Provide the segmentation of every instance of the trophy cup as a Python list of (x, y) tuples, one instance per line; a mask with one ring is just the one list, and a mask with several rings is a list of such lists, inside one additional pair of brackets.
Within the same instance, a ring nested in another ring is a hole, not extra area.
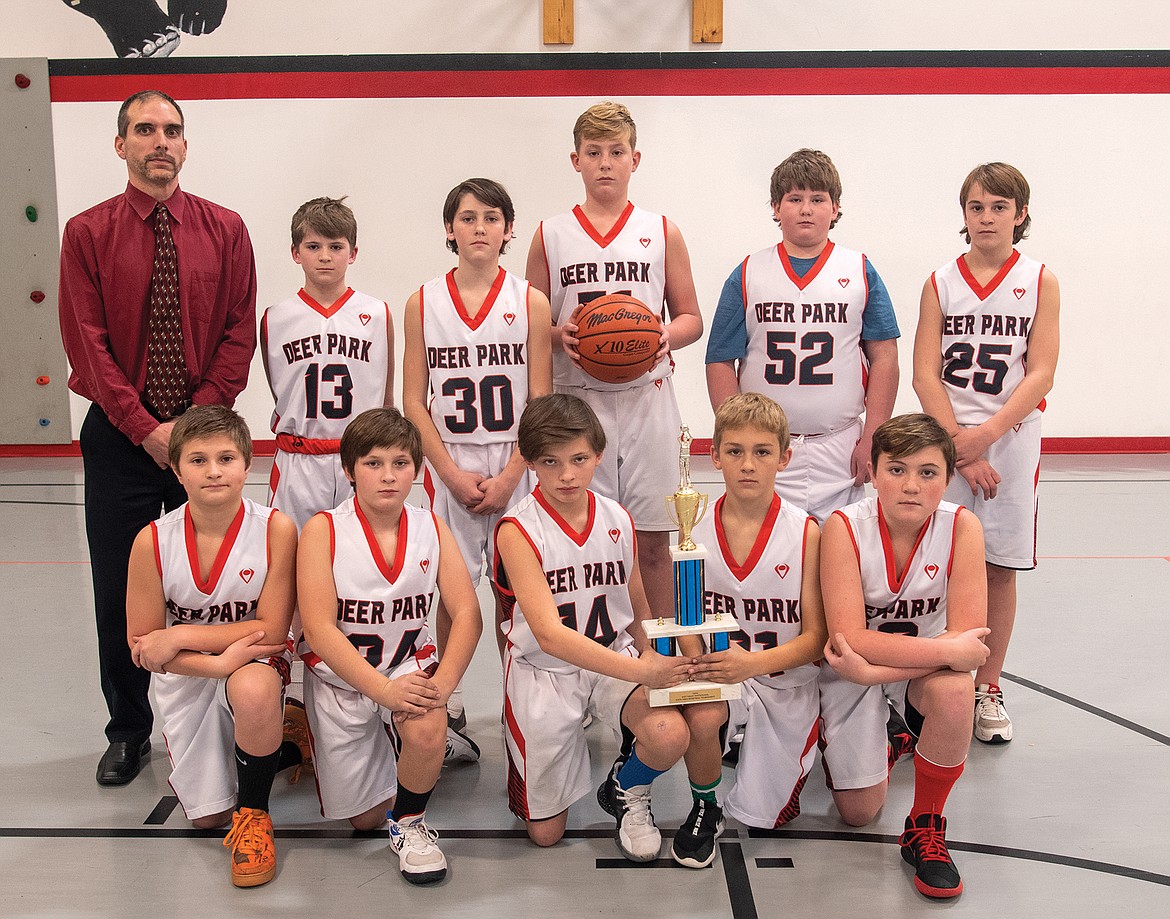
[[(680, 437), (680, 485), (674, 494), (666, 497), (668, 512), (679, 528), (679, 543), (670, 547), (674, 576), (674, 622), (667, 622), (661, 617), (643, 622), (643, 628), (655, 651), (666, 656), (676, 652), (676, 637), (689, 635), (710, 636), (709, 643), (712, 651), (726, 650), (729, 645), (729, 633), (739, 630), (735, 619), (718, 613), (704, 616), (704, 562), (707, 552), (704, 547), (696, 544), (691, 537), (694, 527), (702, 518), (708, 507), (708, 496), (694, 489), (690, 480), (690, 445), (693, 439), (687, 426), (682, 425)], [(675, 705), (740, 698), (741, 685), (699, 681), (689, 681), (674, 687), (648, 690), (650, 706)]]

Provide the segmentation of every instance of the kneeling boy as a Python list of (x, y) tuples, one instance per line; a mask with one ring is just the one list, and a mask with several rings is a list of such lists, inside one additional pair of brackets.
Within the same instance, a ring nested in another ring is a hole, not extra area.
[(824, 526), (821, 559), (822, 588), (830, 639), (824, 654), (832, 669), (821, 671), (824, 759), (837, 809), (847, 824), (861, 826), (872, 820), (884, 802), (888, 786), (887, 695), (900, 709), (917, 740), (914, 801), (901, 838), (902, 858), (915, 868), (915, 887), (926, 896), (945, 899), (962, 893), (962, 882), (945, 846), (944, 802), (962, 772), (970, 740), (970, 720), (975, 688), (971, 672), (988, 657), (982, 527), (972, 512), (941, 500), (955, 469), (955, 445), (947, 432), (926, 414), (896, 416), (874, 432), (869, 469), (878, 495), (834, 512)]
[[(728, 650), (704, 655), (697, 663), (696, 677), (717, 682), (743, 684), (741, 700), (713, 704), (720, 708), (718, 724), (744, 731), (735, 778), (725, 804), (728, 813), (747, 825), (768, 829), (780, 827), (800, 814), (799, 796), (815, 758), (819, 710), (816, 661), (821, 657), (826, 637), (819, 584), (819, 529), (814, 519), (776, 494), (775, 479), (791, 458), (787, 420), (779, 405), (758, 393), (742, 393), (727, 398), (717, 411), (711, 455), (715, 466), (722, 474), (727, 491), (694, 529), (694, 539), (706, 547), (704, 603), (707, 614), (720, 610), (734, 617), (740, 626)], [(706, 704), (683, 709), (692, 727), (692, 743), (686, 758), (695, 803), (689, 818), (675, 835), (672, 856), (686, 867), (704, 867), (714, 859), (714, 843), (724, 822), (714, 793), (722, 772), (719, 733), (697, 731), (695, 724)]]
[[(445, 878), (447, 862), (425, 820), (425, 809), (438, 779), (446, 747), (447, 701), (469, 663), (482, 630), (479, 605), (458, 548), (447, 526), (430, 512), (405, 504), (423, 455), (418, 430), (394, 408), (363, 411), (345, 430), (340, 443), (341, 462), (356, 494), (333, 510), (315, 515), (304, 527), (297, 568), (304, 637), (299, 650), (305, 662), (305, 695), (323, 817), (348, 819), (355, 828), (369, 830), (386, 823), (403, 878), (417, 885)], [(453, 621), (443, 660), (438, 661), (427, 615), (437, 585)]]
[(652, 780), (680, 760), (689, 745), (688, 727), (677, 707), (650, 708), (646, 689), (676, 685), (686, 680), (692, 663), (686, 658), (660, 656), (648, 647), (638, 623), (651, 616), (639, 574), (633, 524), (624, 507), (589, 490), (607, 440), (593, 409), (578, 397), (556, 393), (529, 401), (517, 430), (519, 450), (539, 484), (504, 516), (496, 530), (497, 583), (504, 601), (506, 647), (504, 663), (505, 721), (509, 806), (526, 823), (529, 837), (539, 846), (552, 846), (564, 836), (569, 806), (587, 793), (591, 784), (589, 758), (582, 718), (588, 713), (622, 737), (621, 752), (597, 794), (600, 805), (617, 819), (616, 840), (625, 857), (638, 862), (656, 859), (662, 841), (650, 809)]
[(239, 887), (264, 885), (276, 874), (276, 858), (268, 796), (277, 770), (301, 761), (295, 745), (282, 746), (282, 694), (289, 681), (288, 631), (295, 600), (296, 526), (286, 515), (241, 497), (252, 456), (252, 442), (244, 419), (221, 405), (193, 406), (175, 424), (169, 444), (169, 463), (188, 495), (188, 503), (145, 527), (135, 540), (129, 563), (127, 601), (128, 638), (134, 663), (152, 672), (151, 686), (172, 762), (170, 782), (188, 818), (199, 828), (224, 826), (230, 816), (233, 825), (223, 844), (231, 848), (231, 879)]

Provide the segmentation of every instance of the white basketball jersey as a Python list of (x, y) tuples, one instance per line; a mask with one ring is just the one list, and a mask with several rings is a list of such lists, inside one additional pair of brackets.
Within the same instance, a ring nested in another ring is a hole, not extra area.
[[(333, 510), (326, 513), (332, 528), (333, 573), (337, 594), (337, 627), (376, 670), (386, 675), (410, 657), (427, 658), (436, 653), (427, 618), (436, 584), (440, 556), (437, 524), (431, 512), (409, 505), (403, 506), (394, 558), (386, 559), (367, 519), (357, 506), (356, 498), (350, 498)], [(339, 688), (352, 688), (309, 648), (302, 635), (297, 651), (316, 675)]]
[(349, 289), (330, 307), (317, 303), (303, 290), (266, 310), (261, 321), (267, 340), (267, 365), (276, 403), (271, 425), (274, 433), (317, 439), (339, 439), (350, 420), (367, 409), (384, 406), (389, 357), (387, 350), (387, 329), (391, 321), (387, 303)]
[[(962, 256), (934, 272), (931, 278), (943, 315), (942, 352), (942, 376), (957, 422), (963, 425), (977, 425), (988, 419), (1003, 406), (1025, 375), (1028, 341), (1037, 306), (1043, 265), (1013, 249), (1012, 254), (986, 288), (977, 283)], [(1028, 417), (1034, 417), (1045, 407), (1042, 402)]]
[(867, 365), (861, 347), (862, 319), (868, 296), (865, 256), (829, 242), (805, 277), (798, 277), (783, 246), (775, 245), (747, 257), (742, 268), (748, 352), (739, 367), (739, 391), (764, 393), (784, 407), (792, 431), (798, 434), (820, 434), (840, 430), (854, 423), (864, 410)]
[(268, 573), (268, 526), (273, 510), (243, 498), (242, 504), (225, 537), (205, 582), (201, 575), (194, 528), (186, 504), (151, 523), (156, 559), (166, 601), (166, 624), (219, 624), (256, 619), (258, 601)]
[(939, 636), (946, 628), (947, 589), (953, 556), (955, 527), (962, 506), (943, 501), (925, 525), (899, 579), (895, 567), (892, 545), (876, 497), (871, 497), (834, 512), (844, 519), (848, 527), (858, 556), (868, 629), (928, 638)]
[[(538, 487), (512, 508), (499, 524), (509, 521), (517, 526), (532, 546), (546, 576), (561, 619), (566, 626), (617, 652), (627, 651), (634, 643), (629, 631), (634, 619), (627, 583), (634, 570), (635, 546), (633, 524), (628, 512), (618, 503), (590, 491), (588, 520), (583, 533), (577, 533), (545, 500)], [(512, 648), (512, 654), (539, 669), (570, 674), (580, 668), (542, 652), (509, 586), (502, 563), (496, 564), (505, 615), (501, 628)]]
[[(643, 210), (630, 203), (606, 236), (597, 232), (580, 207), (542, 222), (539, 230), (549, 273), (550, 300), (553, 325), (561, 325), (568, 321), (576, 306), (608, 294), (625, 293), (641, 301), (665, 321), (664, 307), (665, 299), (666, 218)], [(673, 368), (672, 361), (664, 360), (647, 373), (630, 382), (617, 384), (598, 381), (581, 370), (561, 351), (553, 351), (553, 380), (556, 387), (569, 386), (597, 390), (623, 390), (643, 386), (671, 375)]]
[[(801, 593), (807, 532), (816, 524), (807, 513), (794, 507), (776, 495), (747, 559), (740, 566), (731, 553), (720, 517), (724, 498), (719, 498), (714, 507), (696, 526), (693, 532), (693, 539), (709, 551), (704, 566), (704, 609), (707, 616), (717, 612), (730, 613), (740, 626), (740, 632), (731, 636), (753, 652), (777, 647), (798, 637), (801, 632)], [(810, 663), (792, 669), (758, 677), (759, 682), (775, 688), (787, 688), (802, 685), (816, 678), (819, 668)]]
[(455, 269), (430, 281), (420, 289), (420, 305), (431, 392), (430, 415), (443, 441), (480, 444), (515, 441), (519, 418), (528, 400), (528, 282), (500, 268), (496, 279), (477, 317), (472, 318), (463, 304), (455, 280)]

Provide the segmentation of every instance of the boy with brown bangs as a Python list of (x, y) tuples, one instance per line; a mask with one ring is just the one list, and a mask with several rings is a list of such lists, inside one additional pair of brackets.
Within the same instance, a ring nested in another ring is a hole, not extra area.
[(872, 432), (891, 415), (898, 385), (897, 323), (886, 287), (867, 257), (830, 242), (828, 233), (840, 219), (841, 180), (834, 164), (824, 152), (805, 148), (795, 152), (773, 170), (770, 189), (773, 218), (782, 230), (782, 242), (747, 257), (728, 277), (721, 294), (707, 348), (707, 384), (713, 410), (733, 393), (756, 391), (767, 395), (783, 406), (794, 434), (793, 459), (776, 479), (779, 493), (823, 522), (833, 510), (862, 498)]
[[(447, 526), (432, 513), (405, 503), (423, 455), (418, 430), (394, 408), (368, 409), (347, 426), (340, 443), (340, 458), (355, 493), (333, 510), (315, 515), (304, 528), (297, 570), (304, 635), (298, 649), (306, 665), (304, 686), (323, 817), (348, 819), (356, 829), (368, 830), (385, 825), (403, 877), (413, 885), (437, 882), (446, 876), (447, 862), (437, 843), (438, 833), (427, 825), (424, 814), (442, 767), (447, 731), (446, 703), (470, 661), (482, 629), (479, 606), (456, 543)], [(437, 658), (428, 618), (435, 588), (441, 591), (451, 618), (450, 634), (442, 660)]]
[(968, 252), (934, 272), (923, 287), (914, 356), (914, 386), (924, 409), (954, 436), (959, 472), (946, 498), (972, 508), (985, 529), (990, 657), (976, 674), (977, 690), (973, 726), (975, 738), (985, 743), (1007, 743), (1014, 732), (998, 686), (1016, 614), (1016, 572), (1036, 567), (1037, 488), (1041, 441), (1040, 420), (1054, 377), (1059, 351), (1059, 285), (1051, 270), (1013, 248), (1028, 235), (1030, 188), (1023, 174), (1009, 164), (993, 162), (976, 167), (965, 179), (960, 194)]
[(819, 585), (819, 527), (807, 513), (785, 501), (775, 492), (775, 478), (792, 457), (785, 412), (772, 400), (753, 392), (728, 397), (717, 410), (711, 456), (727, 490), (695, 528), (693, 538), (706, 547), (704, 611), (730, 613), (740, 625), (728, 650), (705, 654), (696, 661), (695, 678), (742, 685), (741, 699), (686, 707), (682, 711), (692, 726), (692, 740), (686, 758), (694, 804), (690, 815), (675, 835), (671, 853), (676, 862), (688, 867), (705, 867), (715, 858), (715, 840), (723, 829), (723, 812), (714, 796), (721, 777), (720, 731), (702, 732), (694, 723), (702, 708), (715, 705), (720, 711), (716, 723), (743, 735), (734, 782), (724, 805), (728, 814), (751, 826), (774, 830), (795, 818), (800, 812), (799, 796), (816, 755), (819, 709), (816, 661), (821, 657), (826, 637)]
[(200, 829), (233, 824), (223, 844), (231, 849), (231, 880), (238, 887), (266, 884), (276, 873), (276, 855), (268, 801), (275, 772), (302, 760), (296, 744), (282, 743), (282, 696), (289, 679), (288, 631), (295, 600), (296, 527), (286, 515), (241, 497), (252, 456), (252, 443), (245, 421), (225, 406), (202, 405), (189, 408), (175, 423), (168, 448), (171, 467), (188, 495), (188, 503), (145, 527), (134, 542), (129, 564), (127, 600), (128, 639), (134, 664), (152, 673), (151, 685), (172, 764), (170, 782), (188, 818)]
[[(651, 782), (681, 759), (690, 742), (688, 723), (677, 707), (650, 708), (647, 688), (675, 686), (688, 678), (692, 660), (658, 655), (648, 644), (638, 624), (651, 616), (637, 563), (637, 546), (630, 514), (617, 503), (589, 489), (608, 439), (595, 413), (582, 399), (559, 393), (531, 400), (522, 417), (517, 437), (521, 453), (539, 481), (534, 491), (511, 508), (496, 530), (497, 583), (505, 603), (504, 721), (510, 810), (526, 822), (529, 838), (539, 846), (552, 846), (564, 836), (568, 808), (590, 789), (590, 760), (582, 718), (588, 713), (622, 739), (620, 752), (597, 794), (599, 805), (616, 819), (615, 840), (626, 859), (642, 862), (657, 858), (662, 840), (651, 813)], [(710, 717), (701, 729), (717, 736), (719, 722)]]
[(970, 741), (970, 715), (975, 689), (970, 670), (983, 665), (988, 658), (982, 528), (977, 518), (963, 507), (941, 500), (955, 469), (955, 446), (946, 431), (928, 414), (895, 417), (875, 430), (869, 470), (877, 495), (834, 512), (824, 526), (821, 545), (821, 581), (829, 638), (820, 679), (823, 755), (836, 808), (847, 825), (862, 826), (873, 820), (885, 801), (891, 764), (887, 740), (888, 709), (893, 704), (917, 740), (914, 756), (915, 786), (913, 803), (900, 840), (902, 859), (915, 869), (914, 886), (925, 896), (942, 899), (959, 896), (964, 886), (945, 845), (945, 802), (962, 772)]
[(291, 220), (292, 259), (304, 272), (304, 286), (294, 295), (264, 310), (260, 328), (262, 361), (276, 404), (271, 423), (278, 445), (271, 472), (269, 504), (287, 513), (301, 528), (315, 512), (334, 508), (352, 492), (338, 457), (338, 442), (348, 422), (366, 409), (393, 404), (393, 326), (387, 303), (351, 289), (346, 282), (347, 269), (357, 259), (357, 222), (351, 209), (340, 199), (321, 197), (303, 203)]
[[(476, 588), (484, 571), (493, 572), (493, 528), (506, 508), (531, 490), (527, 468), (516, 446), (516, 429), (527, 400), (551, 392), (550, 314), (547, 298), (523, 279), (498, 264), (513, 236), (514, 205), (506, 189), (494, 180), (473, 177), (458, 184), (448, 194), (442, 212), (448, 248), (458, 256), (458, 266), (421, 286), (407, 301), (404, 317), (403, 412), (419, 428), (425, 457), (424, 484), (433, 511), (451, 527)], [(467, 735), (461, 688), (451, 696), (448, 762), (478, 760), (479, 749)], [(442, 595), (436, 609), (436, 636), (442, 654), (450, 624)], [(495, 633), (502, 653), (501, 606), (496, 597)]]
[[(555, 391), (573, 394), (589, 403), (609, 435), (610, 447), (595, 479), (597, 491), (622, 504), (632, 515), (637, 532), (640, 571), (651, 608), (657, 611), (672, 609), (672, 565), (669, 553), (669, 533), (674, 527), (662, 498), (678, 487), (671, 468), (660, 459), (676, 454), (680, 417), (672, 380), (673, 352), (700, 339), (703, 327), (686, 244), (675, 223), (635, 206), (629, 199), (629, 183), (641, 160), (636, 127), (628, 108), (616, 102), (601, 102), (584, 111), (574, 124), (571, 162), (584, 183), (585, 201), (568, 212), (543, 221), (534, 236), (528, 256), (526, 278), (550, 299), (552, 315), (553, 382)], [(603, 383), (580, 369), (575, 311), (593, 299), (613, 293), (631, 294), (665, 319), (657, 364), (641, 377), (624, 384)]]

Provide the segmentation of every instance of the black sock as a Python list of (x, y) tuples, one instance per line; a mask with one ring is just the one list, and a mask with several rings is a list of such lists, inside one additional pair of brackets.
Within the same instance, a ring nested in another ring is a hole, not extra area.
[(430, 797), (433, 791), (433, 787), (427, 791), (421, 793), (410, 791), (400, 784), (394, 806), (391, 812), (391, 819), (398, 822), (407, 817), (416, 816), (424, 813)]
[(277, 751), (279, 759), (276, 771), (279, 772), (295, 766), (301, 765), (303, 761), (303, 757), (299, 746), (295, 743), (285, 739), (281, 744)]
[(279, 749), (267, 755), (248, 754), (236, 745), (235, 750), (238, 784), (238, 795), (237, 808), (246, 807), (265, 811), (269, 811), (269, 795), (277, 770), (280, 757)]

